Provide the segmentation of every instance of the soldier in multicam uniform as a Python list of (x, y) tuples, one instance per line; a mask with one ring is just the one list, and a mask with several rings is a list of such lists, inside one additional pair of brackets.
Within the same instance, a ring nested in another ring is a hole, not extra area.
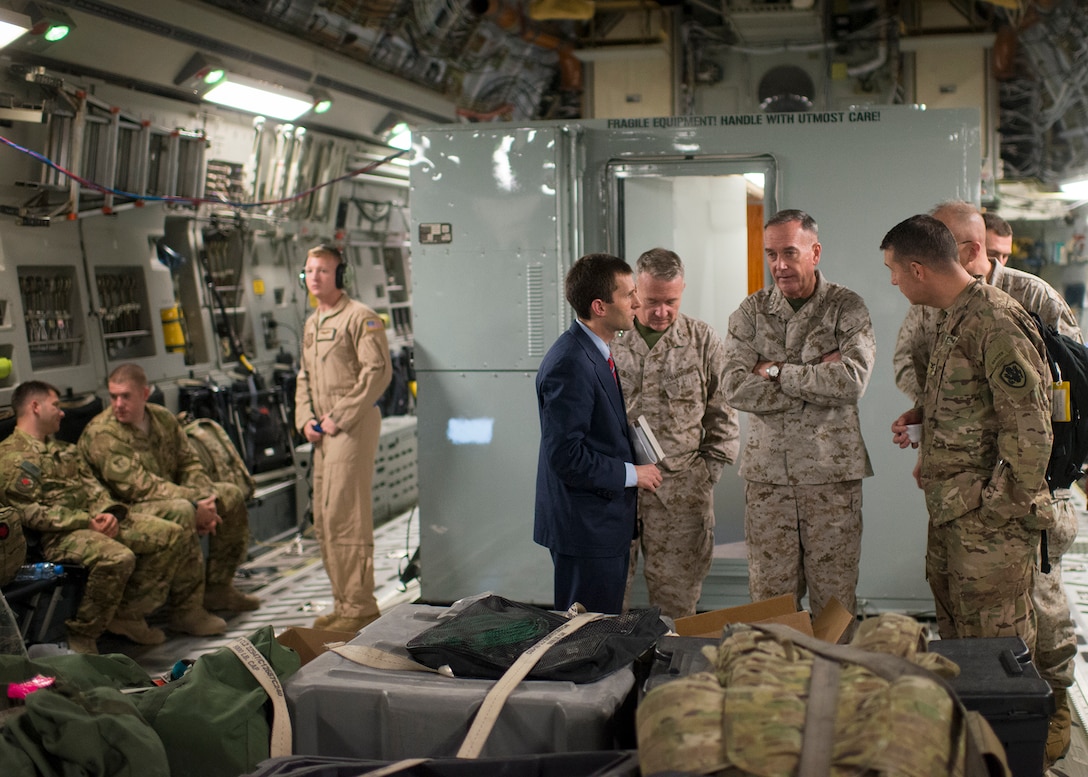
[(313, 446), (313, 519), (323, 561), (333, 589), (334, 612), (315, 618), (315, 628), (356, 632), (381, 615), (374, 593), (374, 535), (371, 488), (381, 428), (381, 413), (376, 404), (392, 379), (392, 366), (384, 322), (373, 310), (348, 296), (344, 289), (344, 258), (335, 246), (321, 245), (309, 250), (304, 271), (306, 287), (318, 302), (318, 308), (305, 322), (296, 395), (295, 424)]
[[(1033, 655), (1036, 667), (1054, 691), (1058, 709), (1052, 717), (1048, 753), (1061, 755), (1069, 749), (1071, 723), (1067, 691), (1073, 680), (1076, 637), (1062, 578), (1061, 560), (1076, 538), (1079, 526), (1072, 491), (1064, 488), (1053, 491), (1054, 525), (1047, 530), (1047, 553), (1050, 569), (1047, 574), (1036, 568), (1032, 596), (1037, 618), (1037, 635)], [(1084, 340), (1076, 318), (1061, 295), (1042, 278), (1005, 266), (1012, 240), (1012, 231), (1007, 222), (994, 214), (980, 214), (972, 204), (955, 201), (938, 205), (930, 213), (949, 228), (957, 242), (959, 259), (968, 273), (1007, 293), (1027, 311), (1038, 315), (1043, 323), (1080, 342)], [(894, 360), (897, 385), (919, 406), (936, 332), (944, 316), (944, 310), (913, 304), (900, 328)]]
[(166, 408), (147, 401), (150, 392), (145, 373), (138, 365), (124, 364), (112, 371), (107, 382), (112, 405), (92, 419), (80, 437), (79, 447), (98, 479), (107, 485), (116, 498), (129, 503), (140, 503), (141, 509), (180, 524), (197, 535), (210, 535), (204, 606), (210, 610), (241, 611), (258, 609), (259, 599), (234, 588), (233, 575), (246, 556), (248, 540), (248, 517), (243, 492), (234, 484), (212, 481), (203, 469), (176, 417)]
[(81, 565), (89, 569), (85, 589), (74, 617), (67, 622), (69, 647), (79, 653), (97, 653), (96, 640), (105, 631), (122, 635), (140, 644), (160, 644), (166, 638), (160, 629), (148, 627), (146, 616), (169, 600), (172, 628), (201, 636), (224, 632), (226, 622), (206, 612), (201, 605), (203, 590), (201, 549), (195, 536), (188, 537), (182, 528), (166, 520), (132, 511), (117, 502), (95, 478), (75, 446), (53, 439), (63, 416), (57, 389), (37, 380), (18, 385), (11, 400), (18, 420), (14, 432), (0, 444), (0, 472), (6, 473), (2, 499), (23, 512), (25, 527), (40, 534), (42, 554), (48, 561)]
[(1007, 294), (972, 277), (957, 259), (956, 237), (939, 219), (919, 214), (889, 230), (881, 245), (892, 281), (910, 302), (944, 310), (926, 376), (921, 406), (904, 413), (892, 425), (893, 441), (901, 447), (911, 445), (905, 426), (922, 423), (922, 440), (914, 476), (925, 493), (930, 522), (925, 571), (935, 600), (939, 633), (942, 638), (1021, 636), (1029, 646), (1035, 644), (1036, 619), (1031, 594), (1040, 529), (1052, 524), (1053, 513), (1045, 476), (1051, 448), (1049, 382), (1041, 338), (1023, 308)]
[(673, 619), (694, 614), (704, 579), (711, 566), (714, 538), (713, 489), (726, 464), (734, 463), (739, 449), (737, 414), (726, 402), (720, 383), (725, 367), (724, 348), (720, 337), (709, 324), (678, 312), (685, 284), (683, 263), (676, 253), (657, 247), (641, 255), (636, 266), (636, 282), (641, 304), (635, 320), (635, 330), (619, 334), (611, 345), (630, 419), (644, 415), (667, 457), (657, 464), (662, 471), (662, 482), (656, 491), (643, 493), (638, 500), (639, 540), (633, 543), (628, 588), (633, 580), (640, 544), (644, 560), (644, 572), (651, 604)]
[(751, 294), (730, 317), (726, 347), (727, 370), (723, 378), (729, 405), (750, 414), (751, 425), (739, 472), (746, 481), (745, 531), (749, 569), (749, 590), (753, 600), (793, 593), (798, 604), (807, 587), (812, 612), (817, 615), (833, 597), (854, 614), (862, 531), (862, 479), (873, 474), (861, 432), (857, 403), (868, 384), (875, 358), (875, 338), (867, 308), (857, 293), (826, 280), (816, 268), (821, 252), (815, 221), (801, 210), (783, 210), (769, 220), (764, 231), (765, 257), (776, 286)]

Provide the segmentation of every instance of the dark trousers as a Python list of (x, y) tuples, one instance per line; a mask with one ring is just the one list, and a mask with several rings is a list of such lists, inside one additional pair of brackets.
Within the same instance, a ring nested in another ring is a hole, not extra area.
[(588, 612), (618, 614), (622, 612), (630, 554), (629, 550), (620, 556), (592, 558), (551, 553), (554, 566), (554, 593), (556, 610), (566, 610), (575, 602), (582, 604)]

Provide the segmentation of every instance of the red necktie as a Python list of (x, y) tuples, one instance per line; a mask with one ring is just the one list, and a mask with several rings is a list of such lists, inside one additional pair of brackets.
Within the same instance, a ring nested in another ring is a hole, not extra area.
[(610, 368), (612, 375), (616, 382), (619, 387), (619, 380), (614, 361), (611, 355), (609, 355), (608, 360), (608, 364)]

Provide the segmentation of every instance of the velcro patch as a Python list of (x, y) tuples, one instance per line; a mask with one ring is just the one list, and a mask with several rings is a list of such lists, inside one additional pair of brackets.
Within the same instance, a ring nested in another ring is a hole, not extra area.
[(1017, 389), (1024, 388), (1027, 384), (1027, 375), (1022, 365), (1017, 362), (1010, 362), (1001, 369), (1000, 374), (1001, 380), (1011, 388)]

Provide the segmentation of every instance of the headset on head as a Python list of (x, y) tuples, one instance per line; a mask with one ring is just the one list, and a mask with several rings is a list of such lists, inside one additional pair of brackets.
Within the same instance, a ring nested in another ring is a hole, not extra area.
[[(338, 260), (338, 262), (335, 273), (335, 285), (337, 289), (343, 289), (352, 281), (352, 274), (351, 269), (340, 249), (334, 245), (330, 244), (321, 244), (315, 247), (310, 251), (320, 249), (322, 253), (332, 256)], [(298, 279), (299, 285), (304, 291), (308, 291), (305, 274), (305, 268), (299, 272)]]

